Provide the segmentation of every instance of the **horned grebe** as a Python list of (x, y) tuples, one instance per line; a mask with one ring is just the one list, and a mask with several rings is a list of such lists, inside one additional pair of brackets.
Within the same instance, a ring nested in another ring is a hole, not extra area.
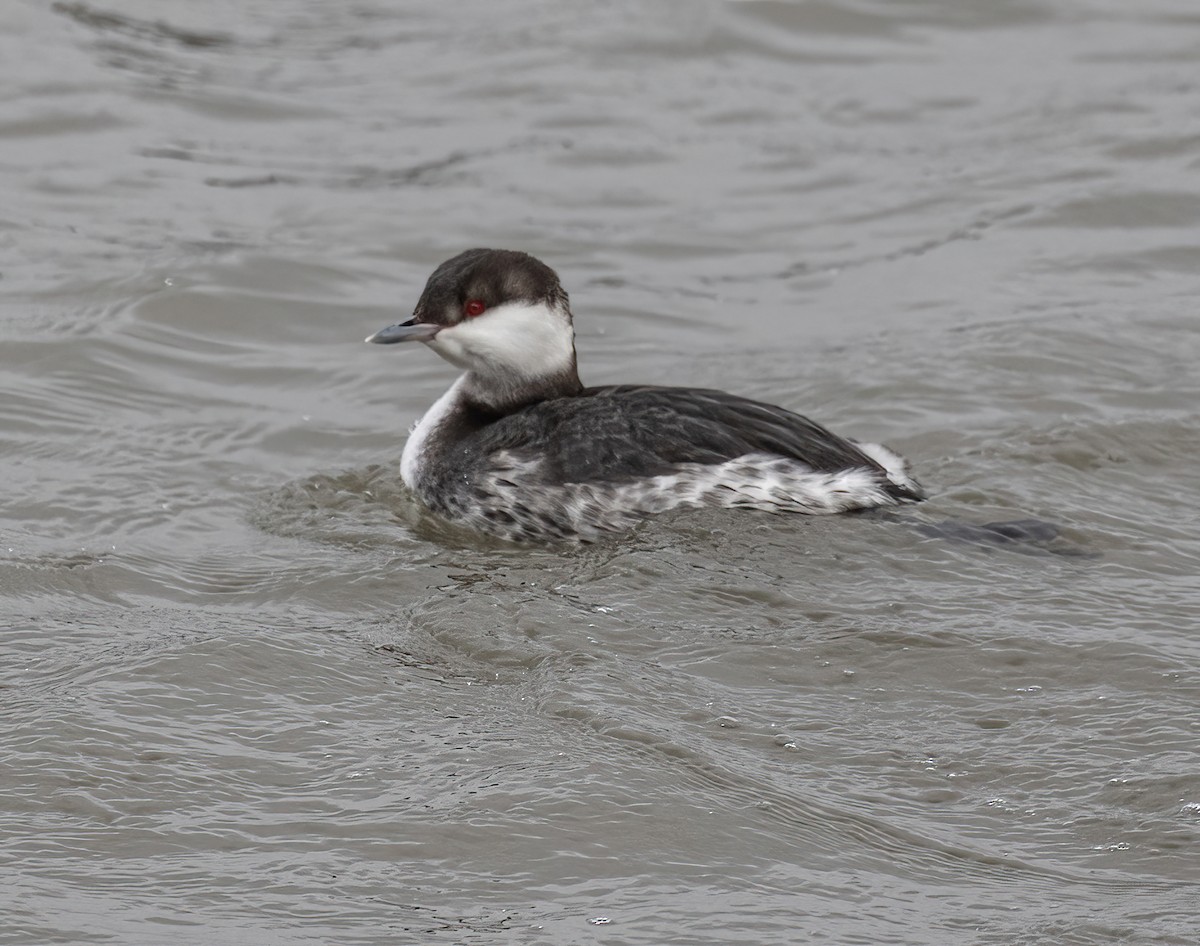
[(553, 270), (527, 253), (473, 248), (441, 264), (431, 275), (409, 321), (382, 329), (365, 341), (382, 344), (419, 340), (464, 373), (413, 427), (400, 460), (403, 481), (425, 504), (444, 517), (510, 540), (590, 540), (625, 529), (648, 516), (683, 506), (714, 506), (809, 514), (834, 513), (920, 501), (926, 495), (897, 454), (882, 446), (845, 440), (810, 420), (782, 408), (714, 390), (638, 385), (583, 387), (577, 372), (573, 324), (567, 296)]

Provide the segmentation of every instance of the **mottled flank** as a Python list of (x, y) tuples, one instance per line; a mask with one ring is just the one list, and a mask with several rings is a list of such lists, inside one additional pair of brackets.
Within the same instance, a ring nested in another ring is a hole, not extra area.
[(707, 506), (810, 515), (829, 514), (916, 501), (920, 494), (899, 498), (894, 483), (874, 470), (863, 468), (819, 473), (799, 462), (763, 454), (748, 455), (714, 465), (681, 464), (675, 472), (624, 482), (555, 483), (544, 480), (540, 461), (520, 459), (509, 453), (495, 455), (488, 473), (455, 489), (434, 491), (423, 496), (438, 513), (469, 526), (514, 541), (548, 540), (593, 541), (608, 533), (624, 531), (645, 518), (677, 508)]

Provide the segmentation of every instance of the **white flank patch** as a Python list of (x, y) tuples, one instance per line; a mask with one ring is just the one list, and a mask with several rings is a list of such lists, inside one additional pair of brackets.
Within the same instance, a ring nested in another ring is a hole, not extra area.
[(907, 461), (889, 448), (880, 444), (855, 442), (855, 446), (863, 453), (878, 463), (884, 468), (889, 480), (897, 485), (908, 489), (919, 495), (924, 495), (924, 490), (909, 474)]
[(883, 488), (879, 471), (858, 468), (829, 473), (817, 472), (800, 463), (771, 455), (752, 454), (714, 465), (684, 464), (676, 472), (626, 483), (601, 482), (549, 484), (537, 482), (537, 460), (524, 460), (506, 451), (493, 456), (493, 471), (480, 483), (487, 498), (463, 506), (458, 517), (474, 527), (512, 539), (572, 539), (592, 542), (604, 533), (624, 530), (642, 518), (684, 506), (712, 506), (815, 515), (897, 504), (895, 499)]
[(483, 378), (501, 377), (506, 385), (511, 385), (514, 379), (535, 380), (558, 373), (570, 366), (573, 354), (573, 329), (566, 313), (542, 303), (534, 304), (511, 302), (496, 307), (475, 318), (468, 318), (454, 326), (442, 329), (428, 345), (444, 359)]
[(666, 508), (682, 505), (705, 505), (807, 514), (833, 514), (850, 510), (890, 504), (894, 502), (881, 487), (878, 474), (866, 469), (849, 469), (831, 473), (817, 472), (800, 463), (765, 454), (751, 454), (716, 465), (685, 465), (679, 473), (652, 478), (650, 482), (656, 487), (658, 504), (667, 502)]
[(444, 419), (454, 406), (459, 396), (459, 388), (465, 384), (467, 375), (464, 375), (457, 380), (424, 414), (413, 426), (403, 451), (401, 461), (401, 477), (409, 489), (416, 491), (417, 478), (430, 435)]

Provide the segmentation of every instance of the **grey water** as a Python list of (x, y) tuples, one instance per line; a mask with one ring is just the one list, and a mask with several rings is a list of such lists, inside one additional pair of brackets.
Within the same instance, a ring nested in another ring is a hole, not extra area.
[[(254, 0), (8, 0), (0, 6), (0, 943), (11, 944), (1149, 944), (1195, 944), (1200, 922), (1200, 12), (1192, 0), (833, 0), (613, 3)], [(899, 449), (932, 494), (913, 522), (1053, 521), (1076, 556), (953, 542), (874, 517), (790, 518), (705, 510), (669, 515), (594, 547), (509, 546), (436, 521), (401, 486), (397, 464), (407, 428), (454, 378), (430, 352), (364, 346), (362, 337), (408, 313), (433, 266), (472, 245), (525, 249), (556, 267), (572, 297), (584, 383), (639, 381), (719, 387), (800, 411), (844, 434)]]

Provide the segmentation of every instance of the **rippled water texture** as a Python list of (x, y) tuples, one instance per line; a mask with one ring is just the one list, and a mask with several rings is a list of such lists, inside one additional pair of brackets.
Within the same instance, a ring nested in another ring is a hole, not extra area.
[[(790, 3), (531, 3), (274, 0), (7, 0), (0, 22), (0, 943), (273, 944), (1189, 944), (1200, 927), (1200, 537), (1197, 514), (1200, 393), (1200, 14), (1193, 0), (820, 0)], [(396, 475), (404, 430), (453, 378), (429, 352), (362, 346), (364, 335), (408, 312), (433, 265), (476, 244), (527, 249), (556, 266), (573, 297), (584, 380), (714, 385), (802, 411), (853, 437), (883, 440), (910, 457), (934, 498), (911, 515), (924, 524), (1038, 517), (1061, 525), (1065, 555), (952, 542), (876, 517), (801, 520), (703, 510), (659, 519), (616, 541), (585, 548), (512, 548), (436, 522), (414, 505)]]

